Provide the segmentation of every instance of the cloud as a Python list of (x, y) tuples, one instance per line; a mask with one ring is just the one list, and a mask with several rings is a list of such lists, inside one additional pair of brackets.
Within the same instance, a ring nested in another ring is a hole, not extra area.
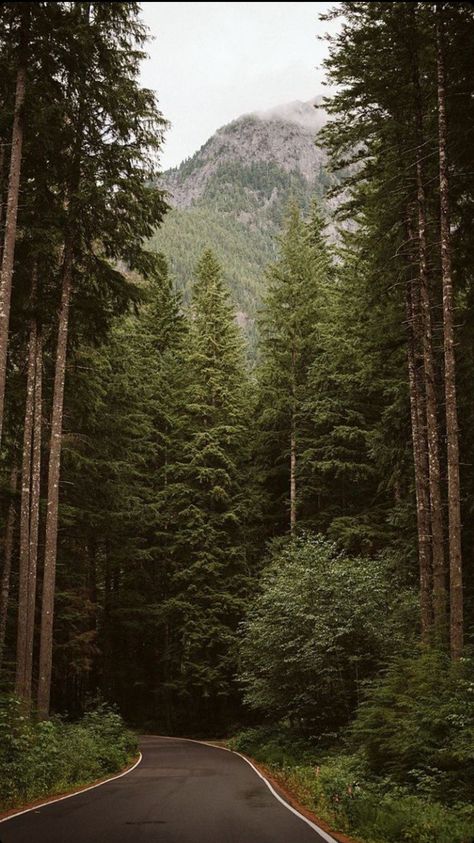
[(143, 83), (157, 91), (163, 113), (172, 125), (168, 133), (162, 161), (164, 167), (174, 166), (201, 146), (216, 129), (243, 113), (265, 109), (294, 100), (308, 100), (321, 92), (323, 75), (320, 65), (327, 48), (315, 37), (323, 31), (323, 25), (318, 22), (318, 14), (333, 4), (325, 3), (242, 3), (238, 2), (214, 3), (152, 3), (142, 4), (143, 16), (155, 39), (149, 46), (150, 57), (143, 67)]

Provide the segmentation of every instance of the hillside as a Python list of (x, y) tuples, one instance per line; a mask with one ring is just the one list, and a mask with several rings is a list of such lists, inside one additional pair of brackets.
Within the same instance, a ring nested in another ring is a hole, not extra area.
[(275, 253), (275, 239), (290, 198), (294, 197), (305, 210), (315, 194), (322, 199), (335, 178), (327, 173), (325, 152), (315, 145), (315, 137), (326, 121), (325, 111), (315, 107), (319, 100), (290, 103), (264, 112), (245, 115), (218, 130), (197, 152), (178, 167), (165, 173), (164, 181), (173, 210), (168, 214), (152, 241), (153, 247), (164, 252), (168, 258), (179, 287), (187, 294), (197, 259), (205, 246), (212, 246), (224, 267), (226, 278), (238, 309), (238, 318), (252, 344), (255, 334), (255, 317), (264, 285), (264, 269)]

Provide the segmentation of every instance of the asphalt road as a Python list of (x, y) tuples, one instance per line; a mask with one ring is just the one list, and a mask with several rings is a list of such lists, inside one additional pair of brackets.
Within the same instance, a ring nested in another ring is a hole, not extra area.
[(327, 843), (329, 838), (320, 834), (278, 801), (255, 771), (241, 757), (220, 749), (178, 739), (147, 737), (142, 740), (143, 759), (136, 769), (122, 777), (76, 796), (44, 806), (0, 823), (0, 843)]

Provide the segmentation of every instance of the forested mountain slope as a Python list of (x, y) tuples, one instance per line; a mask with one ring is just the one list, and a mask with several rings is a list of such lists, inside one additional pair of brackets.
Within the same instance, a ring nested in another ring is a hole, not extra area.
[(153, 247), (163, 252), (169, 261), (179, 287), (187, 293), (190, 287), (195, 265), (204, 248), (211, 244), (225, 270), (225, 279), (229, 286), (238, 311), (238, 319), (249, 337), (253, 339), (255, 312), (261, 300), (265, 266), (275, 257), (275, 240), (290, 198), (294, 197), (303, 209), (307, 210), (312, 196), (324, 197), (335, 177), (327, 172), (325, 151), (316, 145), (315, 138), (327, 119), (320, 97), (308, 102), (294, 102), (263, 112), (244, 115), (218, 130), (195, 155), (185, 161), (177, 168), (167, 172), (162, 182), (169, 192), (169, 201), (173, 208), (152, 240)]

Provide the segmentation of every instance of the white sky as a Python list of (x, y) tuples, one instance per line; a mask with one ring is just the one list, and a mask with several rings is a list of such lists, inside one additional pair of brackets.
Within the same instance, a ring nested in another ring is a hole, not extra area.
[(142, 79), (144, 85), (157, 91), (162, 113), (171, 123), (161, 161), (164, 169), (177, 164), (195, 152), (219, 127), (246, 112), (265, 109), (294, 100), (307, 100), (318, 94), (326, 92), (322, 84), (324, 74), (321, 63), (328, 47), (316, 37), (337, 24), (320, 23), (317, 15), (336, 4), (321, 2), (143, 2), (142, 7), (143, 17), (154, 39), (148, 46), (149, 58), (143, 66)]

